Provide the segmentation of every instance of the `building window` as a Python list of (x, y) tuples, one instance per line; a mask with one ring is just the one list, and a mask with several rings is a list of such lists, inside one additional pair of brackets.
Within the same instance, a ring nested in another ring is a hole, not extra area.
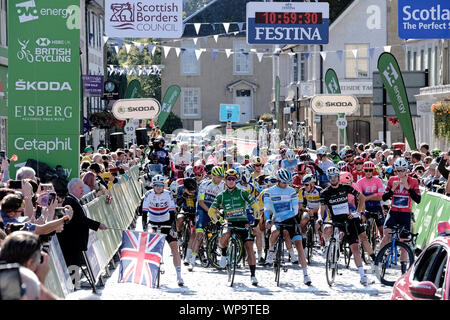
[(296, 53), (290, 55), (291, 69), (291, 83), (296, 83), (300, 80), (298, 79), (299, 73), (298, 58), (298, 54)]
[(200, 88), (182, 88), (181, 97), (181, 101), (182, 117), (187, 118), (196, 118), (201, 117), (200, 93)]
[(413, 55), (413, 69), (414, 67), (413, 71), (418, 71), (417, 56), (417, 52), (414, 52)]
[(245, 41), (233, 41), (233, 49), (234, 53), (233, 57), (234, 61), (234, 74), (253, 74), (252, 61), (252, 56), (250, 53), (250, 49), (248, 45), (247, 45)]
[(408, 51), (407, 56), (407, 71), (411, 71), (411, 51)]
[(438, 85), (438, 48), (439, 47), (435, 46), (434, 57), (434, 84), (435, 86)]
[[(346, 56), (346, 78), (369, 78), (369, 44), (345, 44)], [(356, 58), (353, 53), (354, 49), (358, 50)]]
[(193, 41), (182, 41), (181, 46), (182, 50), (181, 59), (181, 75), (200, 75), (200, 67), (199, 60), (197, 60), (195, 53), (195, 49), (199, 49), (199, 45), (198, 41), (196, 46)]
[(430, 73), (431, 70), (431, 63), (432, 51), (431, 46), (429, 49), (428, 47), (427, 63), (427, 68)]
[(306, 58), (304, 53), (300, 53), (300, 81), (306, 81), (307, 79), (307, 63)]
[(7, 47), (8, 45), (8, 40), (7, 35), (8, 37), (8, 32), (7, 25), (8, 27), (7, 14), (7, 4), (6, 0), (0, 0), (0, 46)]
[(362, 107), (362, 116), (371, 116), (371, 104), (369, 103), (364, 103)]
[(420, 71), (424, 71), (425, 69), (425, 64), (424, 60), (425, 60), (424, 50), (422, 48), (420, 56)]

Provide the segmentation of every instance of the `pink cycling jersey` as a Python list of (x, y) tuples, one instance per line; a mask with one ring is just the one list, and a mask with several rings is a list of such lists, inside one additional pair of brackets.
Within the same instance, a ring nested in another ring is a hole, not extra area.
[[(381, 179), (377, 177), (372, 177), (370, 180), (365, 177), (358, 180), (357, 184), (360, 188), (364, 196), (372, 196), (370, 195), (382, 196), (385, 188)], [(381, 209), (381, 205), (380, 201), (366, 201), (366, 209), (371, 212), (373, 212)]]
[[(393, 195), (391, 203), (391, 210), (399, 212), (411, 212), (412, 201), (408, 191), (403, 185), (399, 185), (393, 192)], [(417, 179), (408, 176), (408, 184), (411, 189), (418, 194), (420, 194), (419, 184)], [(394, 181), (399, 181), (399, 176), (394, 176), (389, 179), (385, 192), (391, 191)]]

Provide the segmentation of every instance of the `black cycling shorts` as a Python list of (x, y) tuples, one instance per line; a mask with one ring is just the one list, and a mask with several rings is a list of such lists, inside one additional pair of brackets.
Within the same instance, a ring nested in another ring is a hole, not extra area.
[(384, 213), (381, 209), (380, 211), (372, 212), (366, 212), (365, 215), (368, 220), (371, 217), (373, 217), (375, 220), (377, 227), (383, 226), (385, 222), (385, 218)]
[[(172, 236), (171, 234), (176, 234), (176, 231), (174, 221), (174, 215), (171, 215), (171, 216), (170, 220), (163, 222), (155, 222), (149, 221), (149, 224), (152, 225), (158, 226), (160, 225), (164, 226), (171, 225), (172, 227), (171, 229), (167, 228), (165, 228), (161, 229), (161, 234), (165, 234), (167, 243), (169, 244), (174, 241), (177, 241), (177, 238)], [(154, 230), (155, 232), (157, 231), (155, 230)]]
[(342, 218), (337, 218), (337, 216), (335, 216), (333, 220), (333, 222), (342, 222), (347, 221), (347, 231), (340, 227), (339, 230), (345, 232), (345, 236), (347, 241), (351, 245), (355, 243), (359, 243), (359, 235), (365, 231), (362, 225), (361, 220), (362, 219), (358, 218), (349, 219), (345, 216), (342, 220)]
[(398, 212), (390, 210), (387, 215), (386, 220), (384, 224), (384, 228), (393, 229), (394, 225), (399, 225), (405, 229), (409, 231), (411, 230), (411, 213), (409, 212)]
[[(285, 228), (289, 233), (289, 235), (293, 243), (298, 240), (302, 241), (302, 237), (298, 222), (297, 221), (296, 215), (295, 217), (293, 217), (281, 222), (283, 224), (290, 224), (290, 226)], [(277, 226), (278, 231), (281, 228)]]
[[(244, 243), (248, 241), (254, 241), (254, 235), (246, 230), (235, 230), (234, 232), (240, 237), (243, 242)], [(248, 225), (248, 221), (231, 221), (233, 222), (229, 222), (228, 224), (235, 227), (244, 228), (247, 223)]]

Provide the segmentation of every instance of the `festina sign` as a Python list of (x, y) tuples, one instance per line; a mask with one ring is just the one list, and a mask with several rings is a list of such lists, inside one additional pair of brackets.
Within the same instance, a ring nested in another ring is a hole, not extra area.
[(150, 1), (142, 0), (105, 0), (105, 32), (108, 37), (147, 38), (179, 38), (182, 36), (183, 28), (182, 20), (183, 8), (182, 0), (154, 0)]
[(161, 108), (160, 104), (157, 100), (150, 98), (145, 99), (123, 99), (119, 100), (113, 105), (112, 112), (115, 117), (119, 120), (134, 119), (154, 119), (159, 115)]
[(247, 25), (247, 44), (327, 44), (329, 36), (329, 4), (326, 2), (305, 2), (299, 3), (295, 2), (249, 2), (246, 7)]

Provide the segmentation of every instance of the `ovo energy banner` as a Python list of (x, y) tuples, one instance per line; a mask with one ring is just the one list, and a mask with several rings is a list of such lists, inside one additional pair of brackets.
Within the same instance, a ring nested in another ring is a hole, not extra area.
[(171, 85), (167, 90), (162, 101), (162, 107), (161, 112), (158, 117), (157, 124), (159, 128), (162, 128), (169, 115), (173, 108), (181, 92), (181, 88), (177, 85)]
[(392, 54), (385, 52), (379, 56), (378, 67), (380, 75), (386, 90), (401, 126), (403, 133), (405, 136), (411, 149), (416, 151), (416, 142), (408, 99), (402, 75), (398, 63)]
[[(23, 163), (31, 158), (55, 167), (61, 165), (69, 178), (78, 177), (79, 163), (80, 73), (80, 15), (79, 0), (9, 0), (8, 5), (8, 32), (9, 44), (8, 55), (9, 71), (8, 82), (9, 92), (8, 115), (8, 155), (18, 154), (18, 163)], [(17, 168), (10, 167), (14, 178)]]

